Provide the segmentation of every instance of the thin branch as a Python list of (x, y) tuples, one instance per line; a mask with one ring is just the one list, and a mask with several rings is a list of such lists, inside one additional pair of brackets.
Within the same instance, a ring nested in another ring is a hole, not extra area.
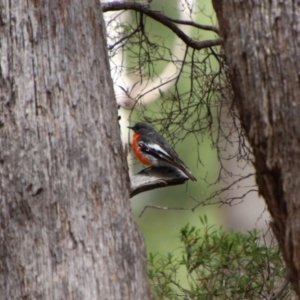
[(183, 20), (179, 20), (171, 18), (166, 16), (167, 19), (172, 22), (178, 24), (191, 26), (200, 29), (210, 31), (212, 31), (219, 35), (219, 29), (217, 27), (213, 26), (200, 24), (192, 21)]
[[(188, 21), (182, 21), (174, 20), (164, 15), (158, 11), (154, 11), (150, 9), (146, 5), (142, 3), (128, 2), (111, 2), (107, 3), (102, 3), (102, 8), (103, 12), (123, 10), (134, 10), (142, 13), (161, 23), (167, 27), (171, 30), (188, 46), (194, 49), (199, 50), (210, 47), (214, 46), (218, 46), (222, 44), (222, 39), (207, 40), (198, 42), (194, 40), (185, 34), (181, 29), (176, 26), (173, 22), (190, 22)], [(195, 26), (193, 21), (190, 25)], [(205, 26), (203, 25), (197, 24), (200, 26)], [(215, 32), (215, 30), (211, 30)], [(185, 24), (188, 25), (190, 24)]]
[(163, 167), (159, 168), (150, 168), (144, 169), (136, 175), (131, 176), (130, 180), (131, 182), (131, 187), (130, 196), (131, 198), (136, 195), (143, 192), (158, 188), (181, 184), (185, 183), (188, 179), (175, 169), (167, 167)]
[(146, 205), (143, 209), (139, 215), (139, 217), (143, 217), (142, 216), (147, 209), (149, 208), (163, 210), (172, 210), (170, 211), (177, 210), (187, 210), (192, 211), (192, 209), (191, 208), (183, 207), (169, 207), (165, 206), (151, 205)]
[(112, 50), (115, 46), (123, 42), (124, 40), (128, 40), (130, 38), (140, 30), (140, 28), (138, 27), (129, 34), (123, 37), (116, 42), (112, 45), (108, 46), (108, 50)]

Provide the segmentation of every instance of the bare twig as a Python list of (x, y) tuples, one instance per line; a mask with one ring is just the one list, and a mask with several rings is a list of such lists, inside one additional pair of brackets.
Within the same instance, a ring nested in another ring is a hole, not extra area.
[(137, 28), (129, 34), (123, 37), (115, 43), (112, 45), (108, 46), (108, 50), (112, 50), (115, 46), (130, 38), (140, 30), (140, 28)]
[(183, 20), (179, 20), (168, 17), (166, 17), (168, 20), (174, 23), (191, 26), (200, 29), (210, 31), (212, 31), (219, 35), (219, 29), (217, 27), (213, 26), (200, 24), (192, 21)]
[(107, 3), (102, 3), (102, 8), (103, 12), (123, 10), (134, 10), (142, 13), (148, 16), (164, 25), (174, 32), (181, 40), (185, 42), (186, 45), (194, 49), (199, 50), (210, 47), (214, 46), (218, 46), (222, 44), (222, 39), (219, 38), (211, 40), (197, 41), (194, 40), (185, 34), (181, 29), (177, 27), (174, 23), (189, 25), (202, 29), (216, 32), (216, 28), (211, 25), (211, 30), (206, 26), (198, 24), (197, 27), (196, 23), (188, 21), (181, 21), (170, 18), (164, 15), (158, 11), (154, 11), (150, 9), (146, 5), (142, 3), (132, 2), (111, 2)]
[(185, 207), (170, 207), (164, 206), (150, 205), (146, 205), (141, 212), (139, 216), (140, 218), (148, 208), (163, 210), (172, 210), (170, 211), (179, 210), (190, 210), (191, 212), (191, 208)]

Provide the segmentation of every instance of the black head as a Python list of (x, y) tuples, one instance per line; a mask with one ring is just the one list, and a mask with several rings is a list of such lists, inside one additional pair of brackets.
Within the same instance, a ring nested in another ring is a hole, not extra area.
[(131, 129), (136, 133), (144, 135), (151, 132), (156, 132), (156, 130), (151, 126), (145, 123), (139, 122), (137, 123), (133, 126), (131, 126), (127, 127)]

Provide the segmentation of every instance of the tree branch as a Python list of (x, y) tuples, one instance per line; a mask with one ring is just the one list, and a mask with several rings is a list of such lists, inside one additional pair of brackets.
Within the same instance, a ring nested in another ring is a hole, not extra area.
[(131, 176), (130, 180), (131, 182), (131, 187), (130, 196), (131, 198), (140, 193), (150, 190), (158, 188), (181, 184), (185, 183), (188, 179), (175, 169), (166, 167), (159, 168), (150, 168), (144, 169), (136, 175)]
[(196, 41), (191, 38), (184, 33), (181, 29), (177, 27), (174, 23), (189, 25), (205, 30), (210, 30), (217, 33), (219, 32), (217, 28), (212, 26), (201, 25), (190, 21), (182, 21), (173, 19), (168, 17), (164, 15), (160, 12), (149, 9), (147, 5), (141, 3), (129, 2), (111, 2), (107, 3), (102, 3), (102, 8), (103, 12), (123, 10), (134, 10), (142, 13), (148, 16), (164, 25), (174, 32), (182, 41), (186, 43), (186, 45), (194, 49), (199, 50), (210, 47), (214, 46), (218, 46), (222, 44), (222, 39), (218, 39), (201, 41)]
[(175, 19), (165, 16), (165, 18), (174, 23), (180, 24), (183, 25), (192, 26), (199, 29), (203, 30), (212, 31), (219, 35), (219, 29), (217, 27), (208, 25), (205, 25), (193, 22), (194, 21), (180, 20)]

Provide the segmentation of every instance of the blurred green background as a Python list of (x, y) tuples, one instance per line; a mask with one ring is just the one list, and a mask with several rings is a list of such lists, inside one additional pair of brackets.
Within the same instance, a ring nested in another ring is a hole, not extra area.
[[(212, 188), (208, 188), (206, 182), (200, 179), (205, 177), (207, 181), (211, 182), (216, 180), (219, 170), (219, 166), (217, 158), (216, 151), (212, 148), (210, 138), (203, 136), (199, 137), (200, 143), (199, 146), (193, 136), (188, 136), (184, 140), (176, 145), (176, 150), (181, 158), (189, 168), (197, 179), (197, 182), (190, 181), (186, 184), (173, 187), (158, 189), (150, 192), (146, 192), (134, 197), (131, 201), (132, 205), (132, 209), (137, 223), (142, 232), (146, 242), (147, 252), (166, 254), (168, 252), (178, 248), (180, 246), (180, 242), (178, 238), (180, 229), (188, 223), (195, 225), (199, 223), (199, 215), (207, 215), (209, 221), (217, 225), (222, 224), (222, 218), (220, 214), (220, 210), (215, 206), (200, 206), (193, 212), (189, 210), (174, 210), (173, 207), (191, 208), (197, 204), (193, 199), (200, 201), (208, 197), (212, 191)], [(145, 31), (149, 32), (149, 36), (152, 41), (156, 41), (162, 39), (165, 45), (170, 48), (174, 47), (176, 43), (180, 42), (171, 31), (157, 22), (147, 18), (145, 25)], [(154, 0), (150, 5), (153, 10), (160, 11), (169, 16), (178, 19), (183, 18), (189, 20), (188, 16), (180, 12), (188, 2), (178, 4), (175, 0), (161, 1)], [(197, 13), (193, 15), (193, 21), (203, 24), (207, 24), (212, 25), (211, 17), (213, 13), (211, 1), (198, 1), (190, 2), (190, 7)], [(156, 101), (146, 105), (145, 110), (134, 112), (131, 116), (131, 122), (134, 123), (140, 121), (141, 113), (143, 118), (148, 115), (152, 118), (160, 118), (160, 107), (162, 99), (158, 96)], [(199, 30), (193, 29), (189, 33), (196, 39), (201, 40), (215, 37), (215, 34), (207, 31), (202, 31), (199, 37)], [(133, 174), (144, 168), (141, 164), (137, 162), (133, 156), (129, 156), (129, 164)], [(188, 77), (180, 80), (178, 88), (181, 92), (191, 85)], [(156, 63), (154, 73), (160, 74), (168, 63)], [(139, 216), (143, 210), (147, 205), (151, 205), (167, 207), (168, 210), (148, 208), (140, 218)], [(138, 62), (129, 54), (127, 58), (128, 65), (133, 65)], [(198, 161), (199, 152), (202, 165)], [(133, 19), (136, 13), (131, 13)], [(181, 28), (188, 29), (186, 26)], [(169, 57), (167, 52), (165, 55)]]
[[(185, 44), (171, 30), (148, 17), (143, 16), (143, 32), (132, 33), (141, 23), (141, 13), (130, 11), (118, 12), (112, 17), (105, 14), (109, 46), (115, 45), (110, 52), (112, 76), (114, 81), (117, 100), (121, 107), (119, 111), (123, 144), (130, 144), (130, 134), (126, 127), (140, 121), (149, 121), (167, 139), (196, 178), (197, 182), (189, 181), (183, 185), (158, 189), (140, 194), (131, 199), (132, 208), (136, 221), (144, 236), (148, 253), (165, 255), (170, 252), (181, 257), (179, 232), (187, 223), (199, 227), (199, 216), (207, 215), (208, 223), (217, 226), (224, 225), (224, 229), (233, 228), (242, 232), (255, 228), (267, 227), (264, 202), (256, 195), (251, 194), (246, 202), (241, 195), (250, 188), (256, 189), (254, 176), (248, 181), (232, 186), (226, 195), (222, 194), (224, 199), (229, 195), (236, 198), (236, 202), (227, 206), (213, 205), (199, 205), (195, 211), (188, 210), (209, 197), (211, 193), (231, 184), (235, 180), (254, 171), (250, 163), (239, 156), (234, 157), (239, 146), (235, 135), (241, 132), (236, 130), (239, 125), (230, 133), (232, 138), (222, 150), (226, 158), (222, 157), (222, 165), (226, 160), (226, 170), (222, 176), (223, 181), (218, 183), (220, 168), (220, 156), (212, 142), (220, 129), (224, 129), (221, 139), (226, 140), (226, 135), (231, 129), (229, 123), (234, 123), (229, 112), (233, 108), (226, 106), (220, 117), (220, 101), (224, 101), (224, 93), (214, 94), (214, 89), (210, 89), (210, 84), (216, 77), (220, 66), (211, 50), (194, 51), (190, 47), (185, 58), (186, 62), (181, 69), (181, 62), (185, 54)], [(197, 23), (218, 26), (210, 0), (154, 0), (149, 4), (149, 8), (175, 19), (193, 21)], [(197, 41), (218, 38), (215, 33), (177, 24), (187, 35)], [(130, 153), (127, 160), (132, 175), (144, 168)], [(179, 82), (163, 85), (156, 89), (157, 82), (171, 79), (180, 68), (182, 72)], [(164, 207), (168, 209), (148, 208), (140, 215), (147, 205)], [(191, 90), (190, 73), (196, 79)], [(131, 34), (131, 41), (127, 43), (123, 38)], [(219, 54), (220, 48), (214, 47), (214, 52)], [(208, 94), (201, 94), (201, 90), (209, 90)], [(184, 269), (180, 277), (185, 283), (184, 273)], [(219, 86), (217, 84), (213, 87), (220, 93)], [(145, 5), (147, 1), (134, 1)], [(186, 133), (194, 126), (191, 134)], [(207, 126), (211, 119), (213, 126)], [(197, 58), (192, 62), (194, 53)], [(224, 122), (226, 129), (219, 123)], [(186, 127), (180, 131), (180, 125)], [(190, 90), (195, 91), (191, 96)], [(171, 208), (184, 208), (180, 210)]]

